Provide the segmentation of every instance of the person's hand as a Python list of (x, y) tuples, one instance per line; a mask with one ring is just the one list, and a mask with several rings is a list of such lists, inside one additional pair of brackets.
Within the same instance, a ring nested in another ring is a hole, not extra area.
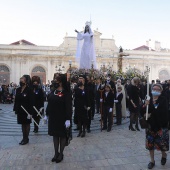
[(100, 99), (100, 102), (103, 102), (103, 99)]
[(118, 100), (114, 100), (114, 103), (118, 103)]
[(111, 109), (110, 107), (109, 112), (112, 112), (112, 108)]
[(66, 120), (65, 124), (66, 128), (69, 128), (70, 126), (70, 120)]
[(90, 107), (87, 107), (87, 111), (91, 110), (90, 109)]
[(149, 105), (150, 101), (149, 100), (145, 100), (145, 104), (148, 105)]
[(134, 104), (132, 104), (134, 108), (138, 107), (133, 103)]
[(80, 33), (76, 30), (75, 28), (75, 32)]

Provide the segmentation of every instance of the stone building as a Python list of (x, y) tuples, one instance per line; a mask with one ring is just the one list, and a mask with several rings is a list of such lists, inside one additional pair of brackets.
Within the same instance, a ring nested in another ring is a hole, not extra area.
[[(36, 75), (40, 76), (43, 82), (46, 83), (52, 79), (55, 72), (66, 72), (69, 68), (69, 63), (70, 59), (72, 62), (71, 66), (74, 68), (78, 68), (78, 64), (75, 62), (76, 44), (76, 37), (71, 37), (66, 34), (63, 43), (59, 46), (38, 46), (25, 40), (21, 40), (8, 45), (0, 44), (0, 84), (7, 84), (11, 82), (18, 83), (20, 78), (23, 74)], [(123, 58), (123, 71), (126, 71), (130, 67), (134, 67), (142, 73), (144, 70), (146, 65), (149, 65), (151, 69), (150, 76), (150, 80), (159, 78), (161, 80), (170, 79), (170, 51), (167, 49), (162, 49), (160, 43), (156, 41), (155, 44), (155, 49), (151, 49), (148, 44), (142, 46), (131, 50), (125, 50), (123, 51), (129, 55), (124, 57)], [(112, 67), (113, 71), (117, 71), (117, 62), (119, 53), (119, 49), (116, 45), (114, 39), (105, 39), (101, 38), (102, 32), (101, 34), (98, 30), (94, 30), (95, 48), (97, 59), (97, 66), (99, 70), (104, 64), (106, 68), (107, 67)]]

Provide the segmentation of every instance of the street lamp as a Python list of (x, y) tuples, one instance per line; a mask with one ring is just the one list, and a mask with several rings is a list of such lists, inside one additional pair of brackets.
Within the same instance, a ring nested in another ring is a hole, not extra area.
[(55, 67), (57, 72), (60, 73), (62, 73), (64, 71), (65, 67), (63, 65), (62, 67), (60, 63), (59, 65)]

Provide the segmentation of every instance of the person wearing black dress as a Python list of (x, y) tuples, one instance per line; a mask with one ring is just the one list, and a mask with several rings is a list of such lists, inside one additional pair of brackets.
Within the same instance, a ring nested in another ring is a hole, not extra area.
[[(67, 132), (67, 128), (70, 127), (71, 122), (70, 122), (72, 115), (72, 100), (70, 90), (67, 83), (67, 79), (65, 74), (59, 74), (53, 82), (53, 84), (54, 90), (49, 94), (48, 99), (48, 103), (46, 111), (46, 115), (48, 116), (48, 134), (51, 136), (53, 136), (53, 140), (55, 152), (55, 154), (51, 161), (54, 162), (58, 163), (62, 161), (64, 156), (63, 153), (64, 149), (66, 145)], [(59, 147), (60, 145), (60, 149), (59, 151)]]
[(30, 117), (28, 117), (27, 113), (23, 110), (21, 106), (23, 106), (27, 112), (31, 115), (32, 113), (32, 108), (33, 108), (32, 104), (32, 100), (31, 91), (26, 82), (26, 78), (25, 77), (21, 77), (20, 80), (20, 86), (21, 87), (17, 88), (16, 93), (14, 107), (15, 114), (17, 115), (17, 122), (22, 125), (22, 128), (23, 138), (19, 144), (22, 145), (24, 145), (28, 143), (29, 142), (29, 138), (30, 126), (31, 121)]
[(90, 100), (88, 96), (89, 96), (89, 91), (87, 87), (85, 85), (85, 77), (80, 75), (79, 77), (78, 84), (77, 83), (78, 87), (79, 88), (75, 89), (75, 98), (74, 102), (75, 112), (77, 116), (78, 122), (79, 132), (77, 136), (78, 137), (85, 137), (87, 124), (88, 122), (88, 112), (90, 109)]
[[(39, 125), (40, 119), (41, 118), (38, 114), (37, 112), (38, 111), (39, 111), (42, 116), (42, 114), (44, 106), (44, 93), (42, 87), (41, 89), (40, 81), (40, 77), (36, 76), (33, 76), (32, 79), (32, 99), (33, 107), (34, 107), (38, 110), (33, 109), (33, 117), (36, 123)], [(34, 122), (34, 131), (32, 132), (37, 133), (39, 129), (38, 127)]]

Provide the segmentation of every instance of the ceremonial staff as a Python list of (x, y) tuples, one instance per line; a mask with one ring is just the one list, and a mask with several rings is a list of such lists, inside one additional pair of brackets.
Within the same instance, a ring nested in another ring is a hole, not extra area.
[(31, 118), (35, 124), (39, 127), (39, 126), (36, 122), (26, 110), (21, 104), (21, 108), (26, 112), (29, 117), (31, 117)]
[(40, 113), (36, 108), (34, 105), (33, 107), (38, 114), (37, 113), (37, 117), (38, 115), (43, 119), (42, 115)]
[(102, 97), (104, 89), (100, 89), (99, 92), (100, 90), (100, 107), (101, 121), (101, 130), (102, 132), (103, 121), (103, 117), (102, 119), (103, 115), (103, 106), (102, 108), (103, 100), (103, 95)]
[[(150, 100), (149, 91), (149, 75), (150, 69), (147, 65), (146, 67), (147, 81), (147, 91), (146, 100), (149, 101)], [(146, 121), (148, 118), (148, 111), (149, 105), (147, 105), (146, 108)]]

